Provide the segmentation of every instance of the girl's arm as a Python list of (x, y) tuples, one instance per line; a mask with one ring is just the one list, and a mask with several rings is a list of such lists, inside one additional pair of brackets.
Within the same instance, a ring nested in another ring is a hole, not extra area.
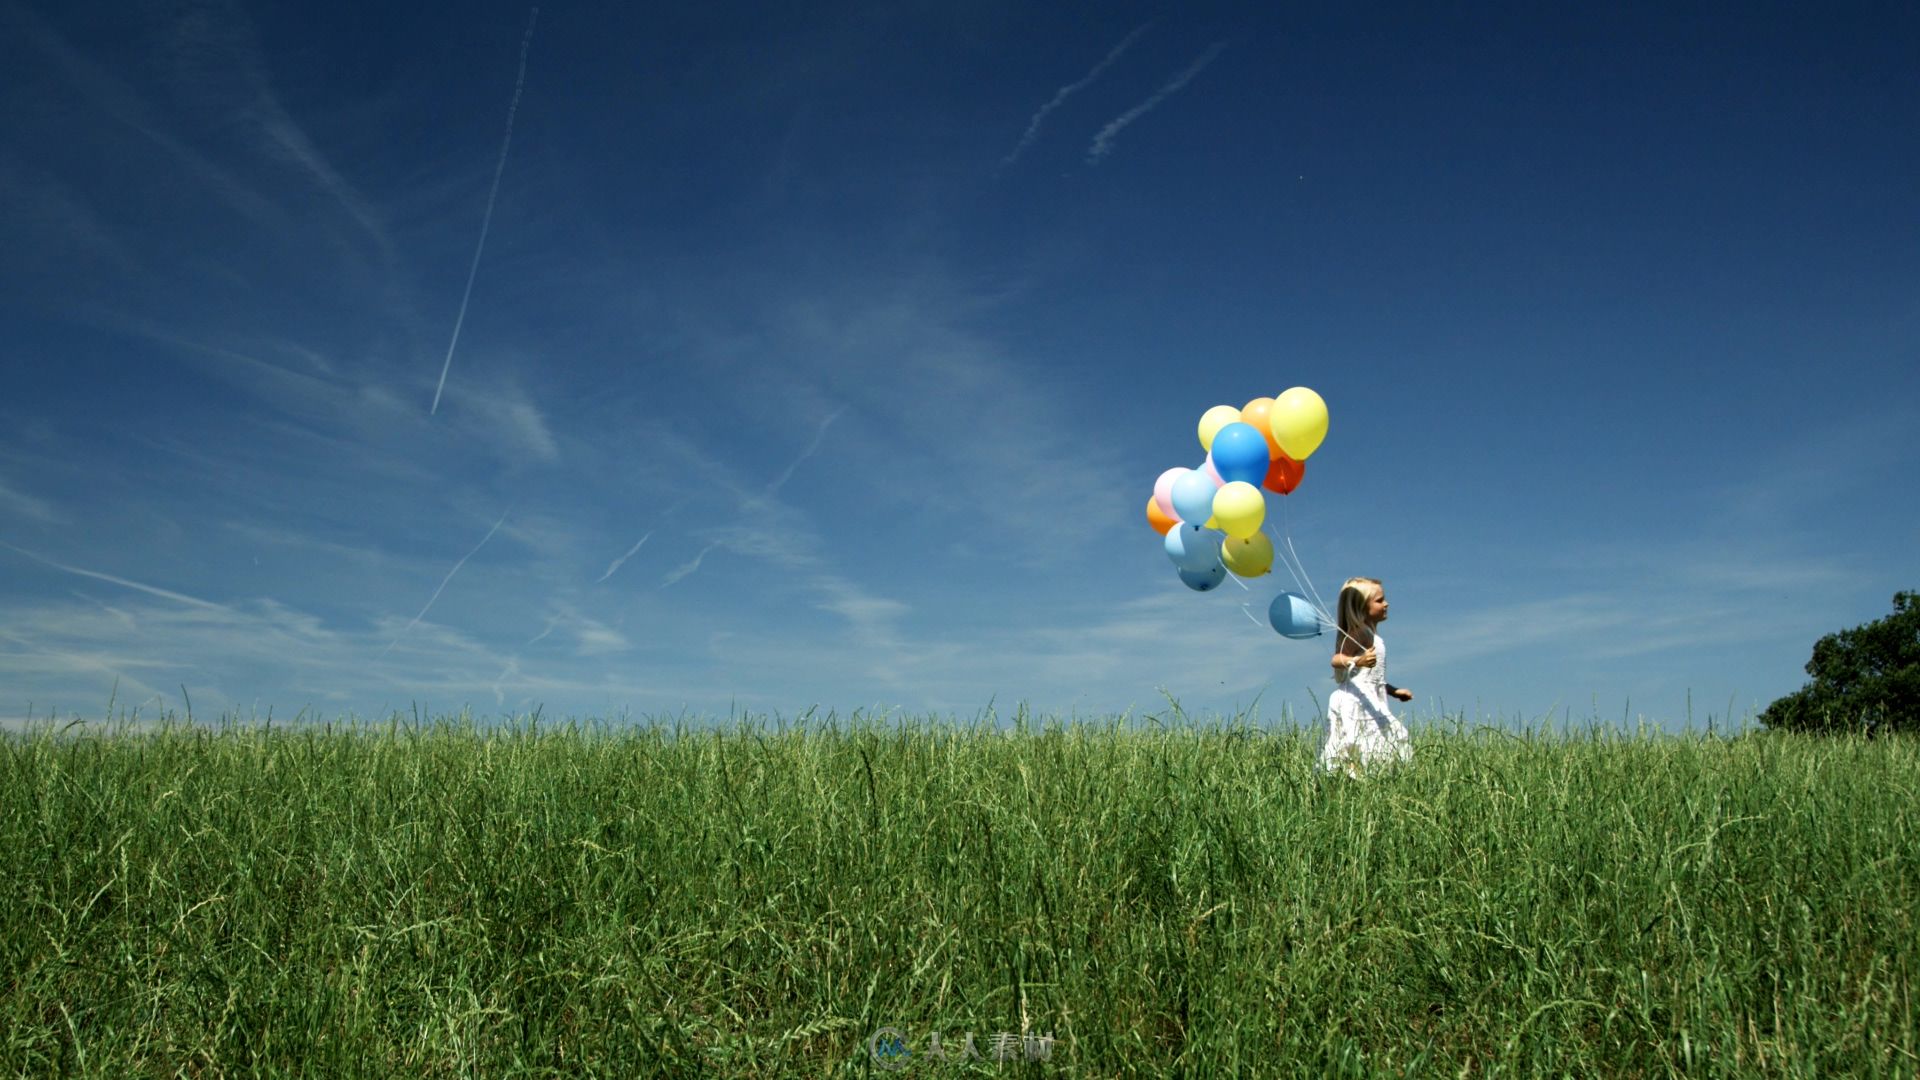
[(1373, 649), (1369, 649), (1356, 656), (1340, 651), (1336, 652), (1332, 657), (1331, 664), (1338, 676), (1350, 673), (1354, 668), (1375, 666), (1376, 660)]

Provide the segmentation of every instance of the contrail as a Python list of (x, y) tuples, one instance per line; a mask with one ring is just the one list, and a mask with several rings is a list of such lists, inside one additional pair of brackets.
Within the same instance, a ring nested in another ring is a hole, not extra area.
[(713, 542), (704, 547), (693, 559), (670, 572), (663, 581), (660, 588), (664, 588), (674, 584), (688, 576), (697, 570), (708, 553), (718, 546), (718, 542)]
[(531, 10), (520, 53), (518, 74), (509, 112), (503, 144), (497, 163), (478, 241), (458, 314), (430, 414), (437, 414), (437, 408), (467, 309), (474, 281), (481, 258), (510, 145), (514, 121), (523, 88), (527, 56), (539, 10), (536, 5)]
[(554, 629), (560, 621), (562, 621), (563, 616), (554, 616), (550, 618), (542, 632), (534, 638), (529, 640), (526, 644), (528, 646), (538, 642), (551, 634)]
[(641, 537), (625, 554), (613, 561), (602, 576), (598, 579), (595, 584), (603, 582), (609, 578), (614, 573), (644, 545), (653, 533), (651, 529)]
[(768, 485), (765, 494), (770, 495), (778, 491), (791, 477), (799, 465), (816, 453), (822, 442), (828, 428), (836, 420), (847, 411), (847, 406), (842, 406), (831, 414), (823, 421), (812, 442), (783, 472), (780, 476)]
[(479, 551), (506, 519), (508, 513), (504, 512), (501, 517), (477, 545), (457, 562), (440, 584), (421, 611), (379, 654), (383, 656), (416, 625), (432, 606), (446, 586), (466, 561)]
[(83, 569), (58, 562), (1, 540), (0, 545), (42, 564), (64, 572), (114, 584), (173, 601), (210, 610), (233, 613), (233, 609), (219, 604), (99, 572)]
[(137, 621), (133, 615), (127, 612), (109, 605), (76, 589), (71, 589), (70, 594), (85, 600), (101, 609), (121, 622), (128, 628), (134, 630), (138, 629)]
[(1209, 65), (1227, 45), (1226, 39), (1215, 43), (1191, 65), (1144, 102), (1113, 120), (1097, 134), (1089, 150), (1088, 163), (1095, 164), (1110, 151), (1113, 140), (1122, 129), (1155, 107), (1163, 100), (1183, 87)]
[(1150, 26), (1150, 21), (1133, 30), (1079, 81), (1060, 88), (1051, 100), (1044, 104), (1033, 116), (1026, 131), (1017, 146), (1002, 162), (1002, 168), (1012, 165), (1022, 152), (1033, 142), (1044, 119), (1070, 96), (1091, 84), (1124, 53), (1127, 48)]
[(508, 660), (507, 664), (496, 677), (491, 687), (496, 699), (496, 706), (504, 706), (504, 694), (502, 690), (502, 685), (509, 676), (516, 676), (520, 675), (518, 657), (513, 657)]

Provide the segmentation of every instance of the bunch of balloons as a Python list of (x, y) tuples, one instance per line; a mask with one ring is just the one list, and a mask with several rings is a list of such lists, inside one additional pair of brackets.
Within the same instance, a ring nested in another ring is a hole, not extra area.
[[(1205, 592), (1221, 584), (1229, 571), (1240, 577), (1259, 577), (1269, 572), (1275, 555), (1273, 543), (1262, 530), (1267, 509), (1262, 489), (1284, 496), (1295, 490), (1304, 478), (1304, 462), (1323, 442), (1329, 423), (1324, 400), (1310, 388), (1295, 386), (1275, 397), (1257, 397), (1239, 409), (1222, 404), (1208, 409), (1198, 422), (1199, 441), (1208, 455), (1198, 468), (1169, 468), (1158, 477), (1146, 508), (1148, 522), (1164, 539), (1165, 550), (1187, 587)], [(1310, 637), (1319, 634), (1319, 620), (1312, 607), (1295, 594), (1282, 593), (1268, 614), (1276, 630), (1289, 637)]]

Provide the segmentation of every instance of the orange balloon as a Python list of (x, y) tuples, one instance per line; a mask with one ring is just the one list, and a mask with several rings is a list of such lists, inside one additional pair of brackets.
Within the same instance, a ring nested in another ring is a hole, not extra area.
[(1284, 455), (1270, 429), (1269, 422), (1270, 412), (1275, 403), (1275, 399), (1270, 397), (1260, 397), (1248, 402), (1241, 410), (1242, 421), (1254, 426), (1267, 440), (1270, 457), (1276, 459)]
[(1159, 508), (1157, 500), (1150, 496), (1147, 502), (1146, 510), (1148, 523), (1159, 534), (1163, 536), (1174, 526), (1179, 523), (1176, 519), (1167, 515)]
[(1270, 468), (1263, 482), (1263, 486), (1282, 495), (1290, 494), (1304, 478), (1304, 462), (1297, 462), (1275, 450)]

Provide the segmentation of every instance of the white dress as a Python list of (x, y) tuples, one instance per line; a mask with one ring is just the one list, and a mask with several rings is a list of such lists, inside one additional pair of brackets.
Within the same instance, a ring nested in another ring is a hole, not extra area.
[(1329, 772), (1342, 771), (1357, 777), (1366, 766), (1379, 762), (1405, 761), (1410, 758), (1409, 731), (1391, 714), (1386, 686), (1386, 645), (1376, 633), (1373, 643), (1376, 665), (1335, 673), (1339, 684), (1329, 699), (1326, 736), (1320, 757), (1321, 767)]

